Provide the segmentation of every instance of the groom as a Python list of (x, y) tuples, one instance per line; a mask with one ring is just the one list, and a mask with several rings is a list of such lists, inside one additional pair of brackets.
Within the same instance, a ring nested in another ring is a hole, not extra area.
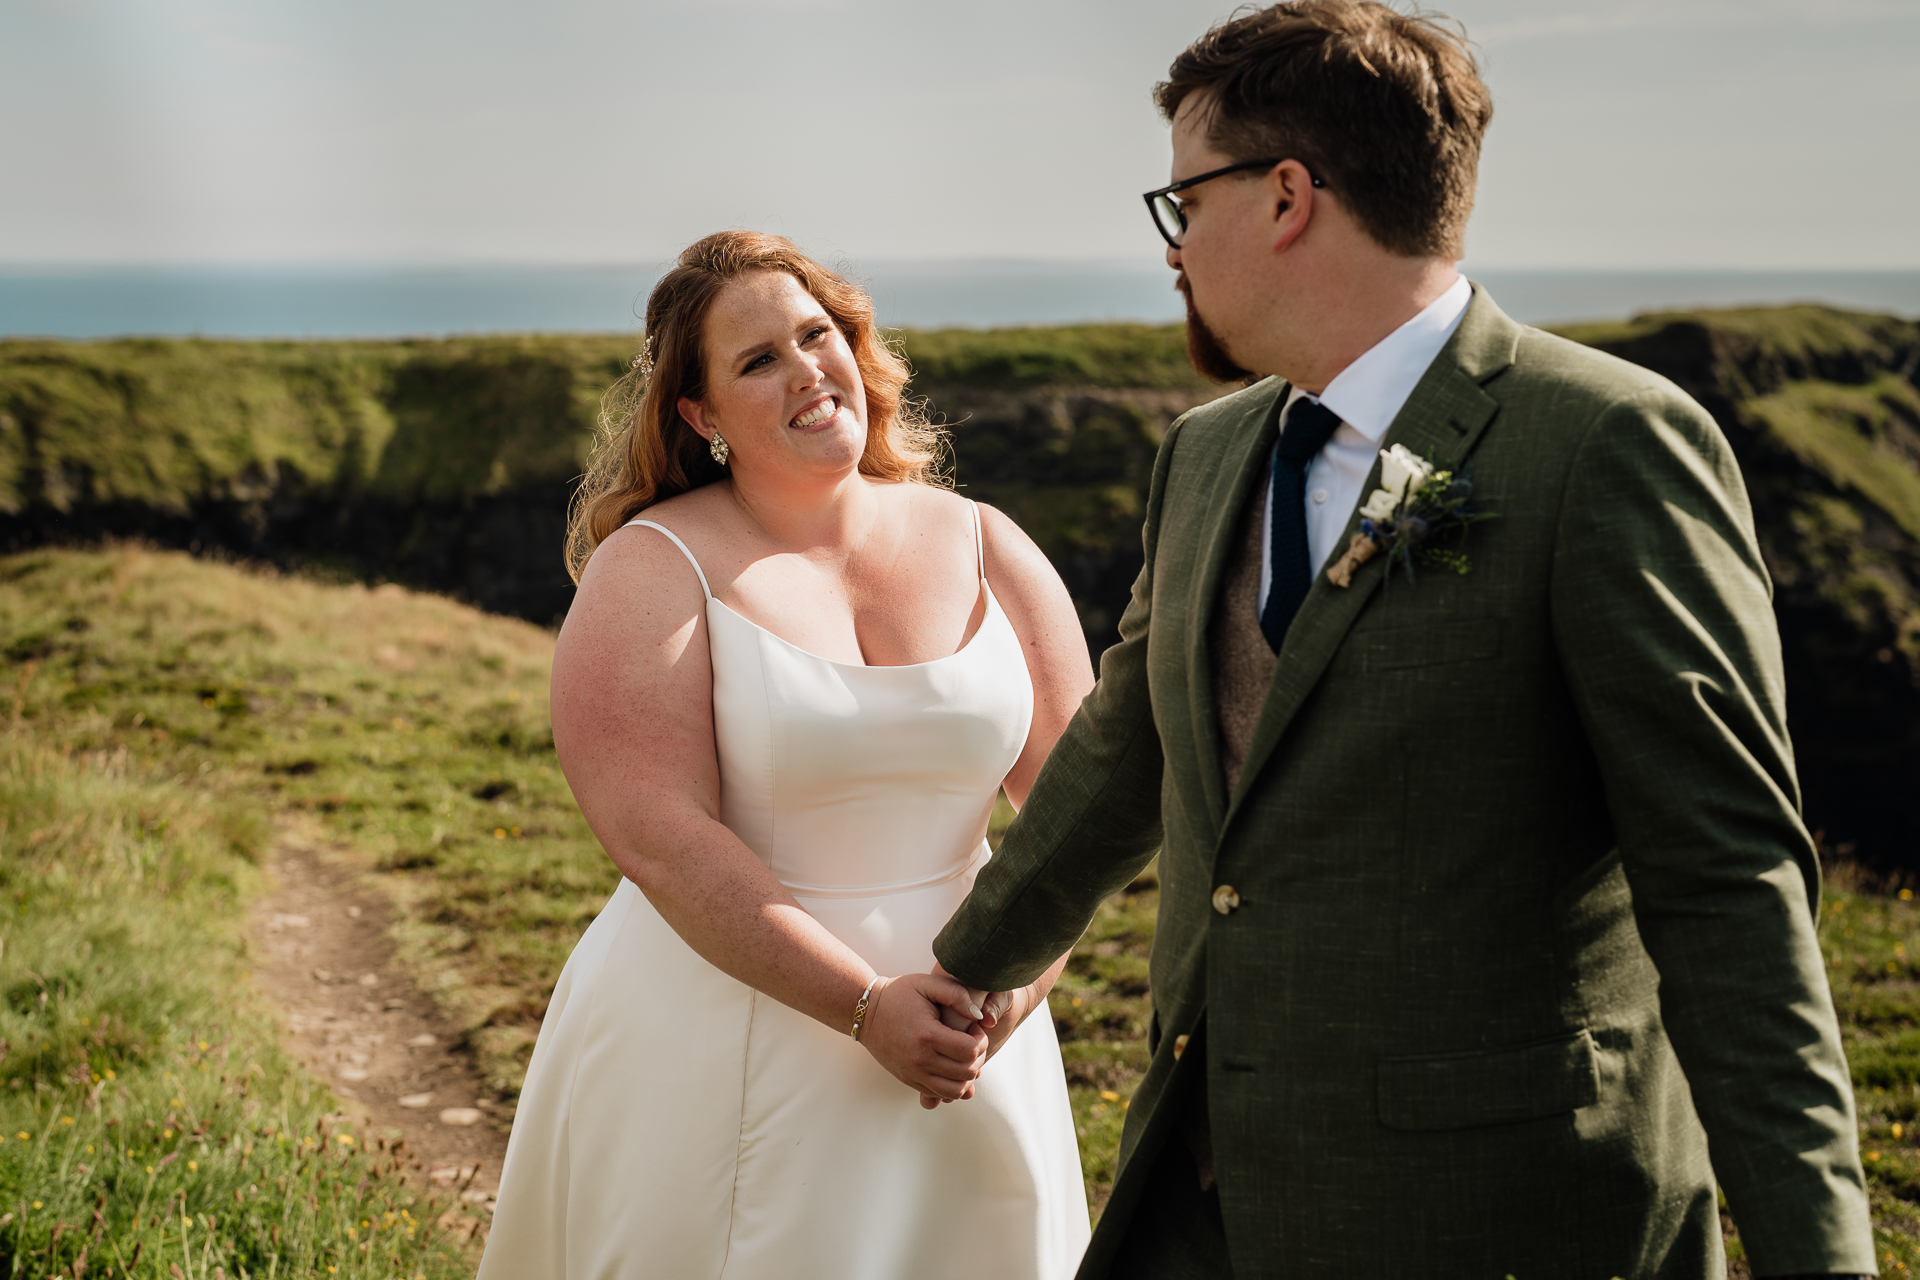
[[(1294, 0), (1218, 26), (1177, 58), (1156, 99), (1172, 124), (1174, 185), (1150, 197), (1190, 308), (1190, 352), (1204, 373), (1264, 380), (1184, 416), (1165, 436), (1145, 513), (1145, 565), (1098, 683), (1054, 751), (1005, 843), (934, 946), (944, 969), (976, 989), (1027, 985), (1078, 938), (1098, 904), (1161, 853), (1149, 1067), (1130, 1108), (1114, 1190), (1081, 1277), (1724, 1277), (1715, 1186), (1723, 1189), (1758, 1277), (1875, 1271), (1848, 1074), (1814, 933), (1819, 871), (1798, 807), (1771, 596), (1739, 471), (1710, 417), (1664, 379), (1513, 322), (1455, 271), (1491, 103), (1463, 39), (1368, 0)], [(1348, 559), (1365, 508), (1385, 537), (1405, 476), (1453, 467), (1491, 518), (1451, 529), (1434, 507), (1409, 572), (1386, 553)], [(1629, 194), (1596, 174), (1595, 198)]]

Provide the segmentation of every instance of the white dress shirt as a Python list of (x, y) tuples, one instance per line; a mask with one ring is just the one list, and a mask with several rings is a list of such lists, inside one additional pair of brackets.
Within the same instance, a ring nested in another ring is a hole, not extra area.
[[(1299, 398), (1317, 399), (1341, 419), (1341, 424), (1308, 467), (1303, 498), (1311, 564), (1315, 576), (1334, 552), (1362, 495), (1362, 490), (1380, 449), (1380, 442), (1423, 375), (1456, 330), (1470, 302), (1471, 285), (1461, 276), (1437, 299), (1342, 370), (1317, 398), (1292, 387), (1281, 415)], [(1264, 611), (1272, 580), (1272, 512), (1269, 500), (1264, 507), (1259, 606)]]

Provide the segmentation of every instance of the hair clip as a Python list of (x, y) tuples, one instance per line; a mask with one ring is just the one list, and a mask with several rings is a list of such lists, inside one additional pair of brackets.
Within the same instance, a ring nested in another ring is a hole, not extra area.
[(653, 335), (647, 334), (642, 351), (636, 355), (632, 363), (632, 368), (638, 371), (640, 378), (643, 382), (649, 380), (653, 369), (652, 348)]

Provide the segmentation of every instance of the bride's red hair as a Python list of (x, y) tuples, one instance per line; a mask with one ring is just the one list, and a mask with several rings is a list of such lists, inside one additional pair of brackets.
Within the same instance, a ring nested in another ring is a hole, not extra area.
[(815, 262), (782, 236), (731, 230), (707, 236), (686, 249), (649, 294), (644, 325), (654, 363), (649, 378), (637, 366), (612, 386), (603, 399), (600, 437), (572, 505), (566, 547), (566, 564), (576, 584), (596, 546), (646, 507), (724, 477), (725, 468), (711, 459), (708, 443), (677, 412), (680, 397), (701, 401), (706, 391), (702, 338), (705, 319), (720, 291), (742, 274), (763, 270), (783, 271), (795, 277), (837, 324), (849, 344), (864, 385), (869, 427), (859, 472), (880, 480), (937, 482), (945, 434), (928, 424), (916, 405), (902, 399), (910, 369), (875, 331), (871, 299), (858, 287)]

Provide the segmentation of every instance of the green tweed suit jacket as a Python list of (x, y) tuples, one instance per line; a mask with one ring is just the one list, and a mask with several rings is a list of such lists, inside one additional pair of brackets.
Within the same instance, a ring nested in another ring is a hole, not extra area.
[[(1410, 582), (1376, 557), (1342, 590), (1319, 575), (1284, 642), (1237, 791), (1224, 789), (1206, 629), (1246, 504), (1262, 480), (1286, 386), (1274, 378), (1190, 412), (1169, 430), (1156, 464), (1144, 526), (1146, 561), (1099, 681), (1049, 758), (1022, 814), (933, 949), (946, 969), (971, 986), (1003, 990), (1030, 982), (1080, 936), (1098, 904), (1160, 852), (1161, 901), (1152, 961), (1151, 1062), (1129, 1111), (1115, 1189), (1080, 1275), (1103, 1278), (1178, 1107), (1176, 1038), (1205, 1025), (1204, 1072), (1222, 1210), (1236, 1278), (1402, 1276), (1537, 1280), (1725, 1276), (1714, 1187), (1723, 1187), (1757, 1274), (1875, 1271), (1848, 1072), (1815, 935), (1819, 868), (1799, 811), (1771, 596), (1739, 470), (1710, 416), (1675, 387), (1649, 372), (1509, 320), (1477, 287), (1466, 316), (1385, 437), (1433, 460), (1469, 459), (1476, 493), (1497, 516), (1469, 530), (1470, 573), (1429, 570)], [(1215, 908), (1217, 887), (1237, 889), (1238, 907)]]

